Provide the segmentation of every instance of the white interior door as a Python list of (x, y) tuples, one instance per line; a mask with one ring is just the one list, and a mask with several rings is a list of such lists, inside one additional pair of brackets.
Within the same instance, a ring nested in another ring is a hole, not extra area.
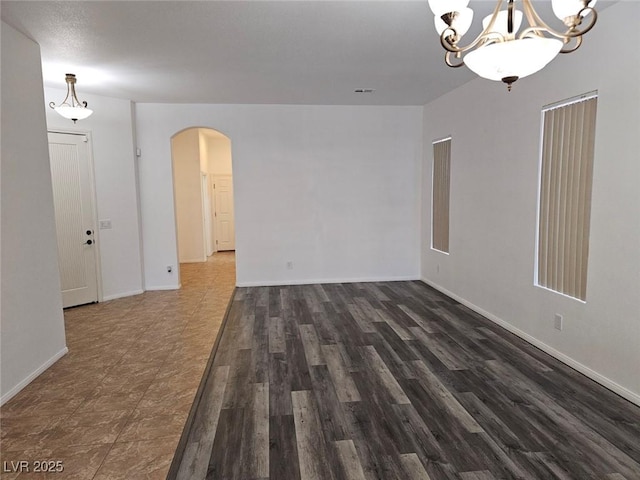
[(214, 183), (215, 209), (215, 227), (216, 245), (218, 251), (235, 250), (235, 236), (234, 217), (233, 194), (233, 185), (231, 176), (214, 176)]
[(97, 267), (95, 237), (95, 211), (93, 201), (93, 189), (88, 139), (86, 135), (55, 133), (49, 133), (49, 147), (58, 248), (58, 256), (62, 290), (63, 307), (69, 307), (98, 301)]

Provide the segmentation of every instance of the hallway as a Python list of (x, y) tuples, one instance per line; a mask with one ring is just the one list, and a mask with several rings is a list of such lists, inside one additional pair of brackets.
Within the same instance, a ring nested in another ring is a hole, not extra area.
[[(219, 252), (210, 257), (207, 263), (181, 264), (181, 290), (145, 292), (141, 295), (69, 309), (64, 313), (68, 353), (0, 409), (1, 420), (2, 462), (50, 460), (63, 462), (65, 479), (161, 479), (165, 478), (213, 344), (235, 285), (235, 252)], [(0, 475), (2, 479), (44, 478), (30, 473), (5, 472)]]

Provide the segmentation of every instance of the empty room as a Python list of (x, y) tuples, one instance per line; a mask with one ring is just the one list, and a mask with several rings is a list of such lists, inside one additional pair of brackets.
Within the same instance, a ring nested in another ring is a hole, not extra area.
[(599, 0), (439, 0), (37, 1), (1, 0), (1, 13), (0, 472), (1, 479), (344, 480), (640, 479), (640, 54), (640, 2)]

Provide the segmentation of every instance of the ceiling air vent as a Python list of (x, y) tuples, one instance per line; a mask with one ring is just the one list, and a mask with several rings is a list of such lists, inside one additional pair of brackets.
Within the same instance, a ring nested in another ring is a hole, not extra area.
[(375, 89), (371, 88), (359, 88), (354, 91), (355, 93), (368, 94), (375, 92)]

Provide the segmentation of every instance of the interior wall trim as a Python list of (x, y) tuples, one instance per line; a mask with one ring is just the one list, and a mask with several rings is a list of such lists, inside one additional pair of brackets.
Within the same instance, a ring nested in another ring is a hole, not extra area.
[(408, 275), (410, 276), (384, 277), (367, 277), (345, 278), (304, 279), (290, 280), (269, 280), (259, 281), (237, 282), (236, 287), (251, 287), (274, 286), (296, 285), (319, 284), (352, 283), (379, 282), (406, 281), (418, 281), (422, 279), (417, 275)]
[(15, 386), (3, 395), (0, 398), (0, 406), (4, 405), (8, 401), (16, 395), (36, 378), (61, 358), (68, 353), (68, 349), (66, 346), (54, 355)]
[(127, 297), (137, 295), (144, 293), (144, 290), (140, 289), (139, 289), (131, 291), (118, 293), (111, 295), (104, 296), (102, 301), (106, 301)]
[(546, 344), (534, 337), (519, 329), (508, 322), (481, 308), (441, 286), (423, 277), (421, 281), (462, 304), (524, 340), (572, 368), (636, 405), (640, 406), (640, 395), (622, 386), (610, 379), (565, 354)]
[(170, 285), (150, 286), (146, 286), (145, 291), (158, 291), (173, 290), (177, 290), (182, 288), (182, 287), (181, 283), (177, 285)]

